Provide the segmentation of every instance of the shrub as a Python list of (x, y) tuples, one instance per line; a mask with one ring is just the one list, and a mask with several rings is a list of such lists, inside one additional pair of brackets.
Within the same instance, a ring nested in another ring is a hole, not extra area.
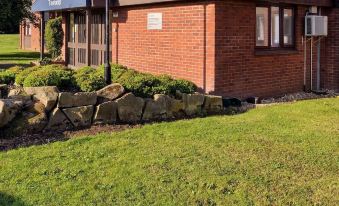
[(19, 66), (16, 66), (12, 67), (8, 69), (1, 72), (0, 73), (0, 84), (10, 84), (15, 82), (16, 75), (21, 72), (23, 68)]
[(43, 66), (52, 64), (53, 60), (51, 58), (45, 57), (44, 59), (39, 62), (41, 66)]
[(33, 67), (27, 68), (23, 70), (23, 71), (16, 75), (15, 79), (15, 83), (22, 86), (23, 85), (25, 80), (29, 74), (38, 70), (42, 68), (39, 66), (35, 66)]
[(74, 74), (73, 70), (65, 68), (64, 66), (60, 65), (47, 65), (49, 66), (40, 67), (33, 71), (24, 79), (23, 86), (28, 87), (49, 86), (57, 86), (57, 87), (62, 89), (67, 88), (73, 88), (75, 84), (74, 75)]
[(54, 72), (50, 70), (38, 70), (28, 75), (27, 78), (25, 78), (23, 85), (25, 87), (30, 87), (49, 86), (57, 86), (61, 84), (61, 79), (57, 76), (56, 72)]
[(106, 86), (103, 75), (100, 71), (90, 67), (84, 67), (78, 70), (77, 70), (74, 76), (77, 87), (82, 91), (89, 92), (96, 91)]
[(46, 29), (45, 37), (46, 41), (46, 46), (52, 58), (56, 58), (60, 56), (61, 55), (61, 51), (63, 44), (64, 33), (62, 27), (62, 19), (61, 17), (57, 17), (59, 18), (52, 19), (47, 22)]

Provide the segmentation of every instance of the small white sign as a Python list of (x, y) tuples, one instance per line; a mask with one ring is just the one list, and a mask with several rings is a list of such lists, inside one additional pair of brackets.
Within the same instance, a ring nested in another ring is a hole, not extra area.
[(162, 28), (162, 13), (148, 13), (147, 24), (147, 29), (150, 30), (161, 30)]

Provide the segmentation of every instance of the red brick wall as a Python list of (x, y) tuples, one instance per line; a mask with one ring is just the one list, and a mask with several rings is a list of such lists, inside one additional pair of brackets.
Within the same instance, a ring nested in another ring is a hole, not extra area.
[[(30, 48), (26, 48), (24, 43), (25, 39), (24, 32), (25, 27), (23, 26), (26, 24), (22, 23), (20, 26), (20, 46), (21, 49), (29, 50), (34, 51), (40, 51), (40, 28), (37, 26), (33, 26), (35, 25), (31, 24), (31, 28), (32, 32), (30, 39), (31, 43), (31, 47)], [(40, 18), (40, 16), (41, 15), (37, 14), (37, 18)]]
[(337, 9), (330, 9), (327, 14), (329, 18), (329, 33), (327, 39), (326, 37), (325, 51), (325, 55), (324, 60), (325, 58), (324, 66), (322, 74), (322, 82), (324, 87), (330, 89), (336, 90), (339, 91), (339, 8), (335, 8)]
[[(214, 47), (215, 43), (214, 32), (215, 19), (214, 12), (214, 3), (195, 2), (197, 3), (187, 3), (163, 4), (144, 7), (125, 7), (119, 8), (119, 17), (113, 20), (113, 61), (122, 64), (140, 71), (156, 74), (161, 74), (165, 73), (178, 78), (184, 78), (195, 82), (200, 88), (204, 88), (208, 91), (214, 90), (214, 64), (215, 60)], [(151, 12), (161, 12), (163, 15), (163, 30), (147, 30), (147, 14)]]
[(303, 36), (305, 8), (300, 6), (297, 8), (296, 31), (296, 53), (292, 54), (266, 55), (256, 55), (255, 45), (256, 5), (254, 2), (246, 1), (223, 1), (216, 4), (216, 43), (216, 81), (216, 93), (221, 95), (242, 97), (253, 96), (277, 96), (287, 93), (301, 91), (303, 90), (304, 74), (302, 35)]

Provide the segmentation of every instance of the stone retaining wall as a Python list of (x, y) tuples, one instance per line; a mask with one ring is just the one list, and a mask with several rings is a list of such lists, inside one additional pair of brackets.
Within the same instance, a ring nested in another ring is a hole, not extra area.
[(112, 84), (96, 92), (83, 92), (77, 93), (61, 92), (55, 87), (34, 87), (13, 89), (8, 92), (6, 99), (0, 99), (0, 128), (5, 129), (19, 115), (26, 123), (26, 131), (33, 132), (39, 132), (47, 130), (65, 130), (77, 128), (88, 127), (94, 124), (130, 124), (186, 118), (216, 114), (221, 114), (225, 112), (225, 107), (231, 105), (220, 96), (203, 95), (198, 93), (192, 94), (188, 94), (178, 93), (176, 98), (160, 94), (155, 95), (153, 99), (136, 97), (133, 93), (126, 93), (124, 88), (118, 84)]

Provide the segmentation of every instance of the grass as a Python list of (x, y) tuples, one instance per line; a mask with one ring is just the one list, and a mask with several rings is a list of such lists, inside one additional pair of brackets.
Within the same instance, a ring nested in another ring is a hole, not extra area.
[(20, 37), (18, 34), (0, 34), (0, 69), (8, 68), (9, 67), (15, 65), (26, 65), (35, 60), (39, 59), (39, 52), (25, 51), (19, 49)]
[(207, 118), (156, 124), (117, 133), (78, 138), (65, 142), (60, 142), (42, 146), (36, 146), (0, 153), (0, 205), (155, 205), (338, 205), (339, 201), (339, 122), (339, 98), (307, 101), (253, 110), (245, 114), (234, 116), (219, 116)]

